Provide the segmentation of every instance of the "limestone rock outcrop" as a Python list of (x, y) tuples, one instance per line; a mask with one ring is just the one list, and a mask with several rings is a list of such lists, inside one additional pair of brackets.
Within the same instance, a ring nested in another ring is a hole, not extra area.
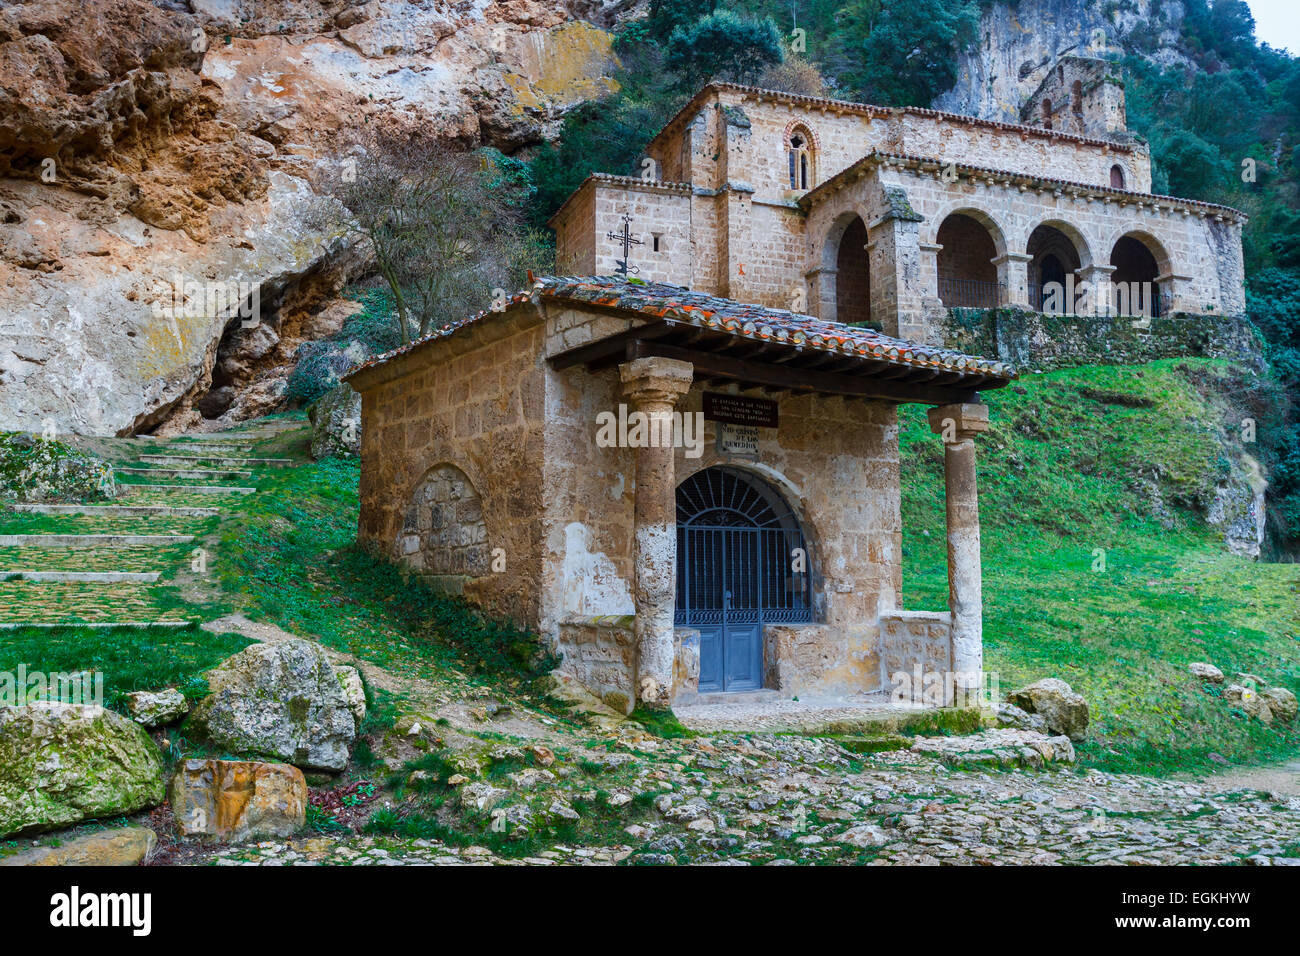
[(350, 699), (322, 647), (310, 641), (297, 639), (265, 644), (254, 644), (230, 658), (206, 675), (211, 693), (195, 707), (186, 724), (230, 753), (269, 756), (308, 770), (339, 771), (346, 766), (357, 727)]
[(153, 830), (143, 827), (122, 827), (83, 834), (59, 845), (42, 846), (0, 858), (0, 866), (132, 866), (146, 862), (156, 846), (157, 838)]
[(180, 0), (84, 0), (73, 17), (65, 0), (25, 0), (0, 8), (0, 315), (0, 427), (39, 430), (48, 418), (61, 432), (121, 434), (156, 428), (165, 435), (215, 422), (222, 425), (281, 407), (298, 346), (319, 336), (343, 284), (364, 264), (357, 249), (304, 223), (315, 194), (310, 183), (348, 129), (373, 123), (418, 128), (467, 146), (492, 145), (510, 152), (554, 134), (566, 110), (611, 83), (610, 27), (632, 0), (575, 0), (555, 5), (532, 0), (458, 0), (438, 6), (416, 1)]
[(176, 770), (169, 787), (169, 798), (178, 833), (182, 838), (199, 842), (225, 843), (290, 836), (304, 825), (308, 798), (305, 778), (298, 768), (284, 764), (204, 759), (185, 760)]
[(18, 832), (59, 829), (89, 818), (125, 815), (161, 802), (164, 795), (162, 754), (141, 727), (113, 712), (94, 705), (38, 702), (19, 707), (0, 707), (0, 837)]
[(167, 688), (157, 691), (139, 691), (126, 694), (125, 701), (128, 712), (135, 722), (148, 729), (163, 726), (176, 721), (185, 716), (189, 709), (186, 699), (182, 693), (174, 688)]
[(311, 450), (312, 457), (316, 459), (327, 457), (357, 457), (360, 453), (361, 396), (349, 383), (341, 383), (317, 400), (308, 411), (312, 427)]

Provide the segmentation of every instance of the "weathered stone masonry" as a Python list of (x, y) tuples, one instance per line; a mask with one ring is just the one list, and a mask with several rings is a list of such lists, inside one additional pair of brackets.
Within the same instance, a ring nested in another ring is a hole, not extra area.
[[(919, 109), (891, 109), (728, 85), (713, 85), (700, 92), (647, 147), (653, 177), (591, 176), (553, 218), (560, 264), (583, 272), (612, 273), (622, 252), (606, 235), (620, 230), (626, 215), (643, 244), (632, 251), (637, 276), (831, 320), (866, 315), (887, 333), (918, 341), (940, 341), (939, 316), (946, 305), (1041, 306), (1040, 288), (1053, 268), (1103, 291), (1107, 282), (1149, 282), (1162, 310), (1230, 316), (1244, 309), (1240, 212), (1213, 204), (1150, 194), (1150, 154), (1125, 128), (1122, 95), (1106, 62), (1067, 56), (1055, 84), (1069, 94), (1079, 82), (1080, 104), (1055, 100), (1051, 120), (1041, 109), (1057, 87), (1046, 86), (1030, 125), (1019, 126)], [(964, 223), (984, 231), (993, 250), (985, 262), (962, 263), (970, 249), (945, 249), (938, 236), (945, 224)], [(869, 288), (869, 302), (847, 309), (836, 293)], [(861, 248), (841, 249), (843, 237), (866, 229)], [(1090, 304), (1089, 314), (1116, 308), (1109, 294)], [(963, 301), (973, 282), (988, 302)]]
[[(974, 457), (969, 438), (978, 430), (982, 406), (959, 403), (945, 410), (964, 444), (947, 456), (954, 588), (947, 612), (903, 612), (896, 403), (907, 396), (937, 404), (942, 396), (970, 397), (965, 385), (927, 390), (905, 383), (930, 366), (941, 382), (1004, 384), (1012, 373), (1004, 366), (912, 346), (857, 329), (835, 346), (840, 327), (662, 286), (636, 286), (611, 280), (542, 279), (531, 293), (357, 370), (348, 378), (362, 395), (363, 462), (361, 538), (447, 588), (537, 631), (563, 657), (562, 671), (619, 709), (691, 700), (702, 670), (700, 631), (673, 625), (677, 560), (675, 489), (696, 472), (726, 468), (763, 486), (789, 506), (807, 542), (810, 613), (806, 623), (769, 623), (762, 635), (762, 685), (787, 695), (881, 691), (898, 669), (950, 672), (956, 665), (979, 667), (978, 517), (973, 505)], [(704, 393), (751, 396), (764, 381), (778, 410), (779, 427), (761, 429), (756, 457), (737, 457), (720, 449), (718, 423), (705, 421), (701, 446), (604, 447), (596, 441), (597, 415), (620, 408), (663, 415), (702, 415)], [(810, 378), (811, 390), (790, 390), (778, 384), (800, 373), (790, 364), (740, 363), (725, 352), (768, 340), (795, 343), (806, 335), (842, 352), (853, 368), (892, 370), (888, 381), (840, 374)], [(691, 352), (672, 342), (693, 342), (703, 333), (714, 350)], [(726, 311), (755, 317), (749, 324), (717, 319)]]

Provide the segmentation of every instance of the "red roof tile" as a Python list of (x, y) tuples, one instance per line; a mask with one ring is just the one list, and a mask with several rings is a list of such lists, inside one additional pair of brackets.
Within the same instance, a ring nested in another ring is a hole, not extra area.
[[(539, 276), (534, 281), (531, 291), (521, 291), (507, 300), (506, 307), (538, 298), (562, 303), (598, 306), (731, 334), (737, 337), (785, 344), (793, 347), (841, 354), (898, 365), (964, 372), (1009, 381), (1018, 375), (1011, 365), (946, 349), (903, 340), (870, 329), (817, 319), (813, 316), (741, 302), (672, 285), (611, 276), (589, 277)], [(350, 371), (345, 380), (365, 368), (383, 364), (422, 346), (447, 337), (499, 310), (483, 311), (449, 325), (416, 342), (377, 357)]]

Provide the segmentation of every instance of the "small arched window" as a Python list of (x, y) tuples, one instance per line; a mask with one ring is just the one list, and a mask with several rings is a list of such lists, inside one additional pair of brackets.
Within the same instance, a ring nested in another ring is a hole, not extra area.
[(1052, 101), (1046, 97), (1043, 101), (1043, 118), (1045, 129), (1052, 130)]
[(1083, 103), (1082, 84), (1080, 80), (1075, 80), (1072, 85), (1072, 110), (1075, 115), (1082, 115), (1083, 111)]
[(1125, 189), (1125, 179), (1124, 172), (1121, 166), (1117, 164), (1111, 167), (1110, 172), (1110, 187), (1116, 189)]
[(806, 130), (798, 129), (788, 137), (788, 167), (789, 189), (794, 190), (807, 190), (812, 188), (814, 184), (815, 168), (811, 135)]

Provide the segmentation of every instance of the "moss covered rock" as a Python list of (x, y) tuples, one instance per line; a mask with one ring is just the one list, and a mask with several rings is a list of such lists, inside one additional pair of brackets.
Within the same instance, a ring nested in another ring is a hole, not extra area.
[(271, 757), (308, 770), (340, 771), (346, 766), (357, 727), (350, 699), (321, 645), (297, 639), (267, 644), (255, 644), (233, 656), (206, 675), (211, 693), (193, 711), (186, 726), (232, 753)]
[(159, 749), (139, 726), (113, 712), (97, 706), (38, 701), (22, 707), (0, 708), (0, 836), (65, 827), (88, 818), (123, 815), (159, 804), (164, 798), (163, 762)]
[(80, 451), (67, 444), (19, 432), (0, 432), (0, 500), (27, 502), (49, 502), (65, 500), (91, 500), (112, 498), (116, 494), (112, 467), (108, 462)]

